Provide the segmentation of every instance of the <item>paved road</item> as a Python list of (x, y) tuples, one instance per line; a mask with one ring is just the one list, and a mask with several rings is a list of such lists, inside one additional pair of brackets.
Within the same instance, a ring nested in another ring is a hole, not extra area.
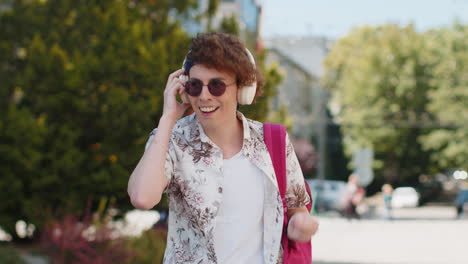
[(359, 263), (408, 264), (468, 264), (468, 216), (461, 219), (456, 219), (453, 207), (428, 206), (414, 209), (401, 209), (394, 212), (395, 220), (389, 221), (378, 219), (372, 220), (368, 219), (350, 221), (336, 217), (319, 217), (320, 225), (319, 231), (313, 239), (313, 264), (352, 264)]

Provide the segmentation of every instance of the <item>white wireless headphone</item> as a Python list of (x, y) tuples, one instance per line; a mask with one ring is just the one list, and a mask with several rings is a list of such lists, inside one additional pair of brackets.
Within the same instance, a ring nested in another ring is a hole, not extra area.
[[(242, 87), (238, 87), (237, 96), (237, 101), (239, 104), (246, 105), (251, 105), (255, 97), (257, 86), (257, 84), (256, 77), (251, 85), (244, 86)], [(251, 62), (255, 69), (256, 66), (254, 58), (251, 52), (246, 48), (246, 52), (250, 62)], [(181, 97), (183, 103), (189, 103), (188, 96), (184, 93)], [(184, 81), (188, 81), (188, 76), (186, 75), (180, 75), (179, 78), (180, 79)], [(182, 69), (186, 70), (187, 57), (183, 60)]]

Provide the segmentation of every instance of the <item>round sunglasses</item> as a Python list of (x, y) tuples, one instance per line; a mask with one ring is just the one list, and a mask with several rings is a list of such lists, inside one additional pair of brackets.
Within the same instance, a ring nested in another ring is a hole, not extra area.
[[(214, 96), (219, 96), (223, 95), (226, 90), (227, 87), (236, 83), (227, 84), (223, 81), (221, 79), (215, 78), (214, 79), (210, 79), (207, 85), (209, 92)], [(190, 78), (185, 84), (185, 92), (191, 96), (198, 96), (201, 94), (202, 90), (205, 85), (201, 80), (194, 78)]]

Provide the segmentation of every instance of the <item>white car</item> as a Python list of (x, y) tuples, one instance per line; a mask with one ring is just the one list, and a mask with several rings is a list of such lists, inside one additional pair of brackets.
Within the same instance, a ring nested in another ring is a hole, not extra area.
[(419, 205), (420, 195), (413, 187), (399, 187), (394, 190), (394, 191), (392, 195), (392, 199), (391, 203), (393, 208), (413, 207), (417, 207)]

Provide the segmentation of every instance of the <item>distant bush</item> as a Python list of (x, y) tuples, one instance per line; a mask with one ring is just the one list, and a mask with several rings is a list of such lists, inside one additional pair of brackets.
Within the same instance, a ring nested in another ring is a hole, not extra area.
[(115, 237), (113, 230), (105, 225), (95, 226), (87, 215), (83, 220), (71, 215), (67, 215), (60, 221), (53, 222), (45, 227), (41, 240), (41, 244), (44, 251), (51, 260), (53, 264), (78, 263), (83, 264), (106, 264), (125, 263), (133, 255), (125, 249), (125, 241)]
[(12, 247), (8, 246), (5, 247), (1, 246), (0, 249), (0, 263), (3, 264), (26, 264), (24, 260), (21, 257), (18, 251)]
[[(188, 11), (193, 1), (167, 1), (162, 4), (157, 1), (123, 1), (116, 0), (98, 1), (50, 0), (46, 1), (11, 1), (3, 7), (4, 1), (0, 1), (0, 164), (1, 171), (0, 191), (0, 226), (10, 234), (15, 234), (15, 224), (19, 219), (34, 224), (39, 232), (57, 211), (75, 214), (82, 209), (83, 197), (114, 196), (121, 210), (131, 209), (126, 189), (129, 175), (140, 157), (149, 134), (162, 112), (162, 99), (167, 76), (180, 67), (191, 39), (182, 29), (178, 21), (173, 21), (169, 13), (176, 15)], [(13, 240), (20, 238), (14, 235)]]

